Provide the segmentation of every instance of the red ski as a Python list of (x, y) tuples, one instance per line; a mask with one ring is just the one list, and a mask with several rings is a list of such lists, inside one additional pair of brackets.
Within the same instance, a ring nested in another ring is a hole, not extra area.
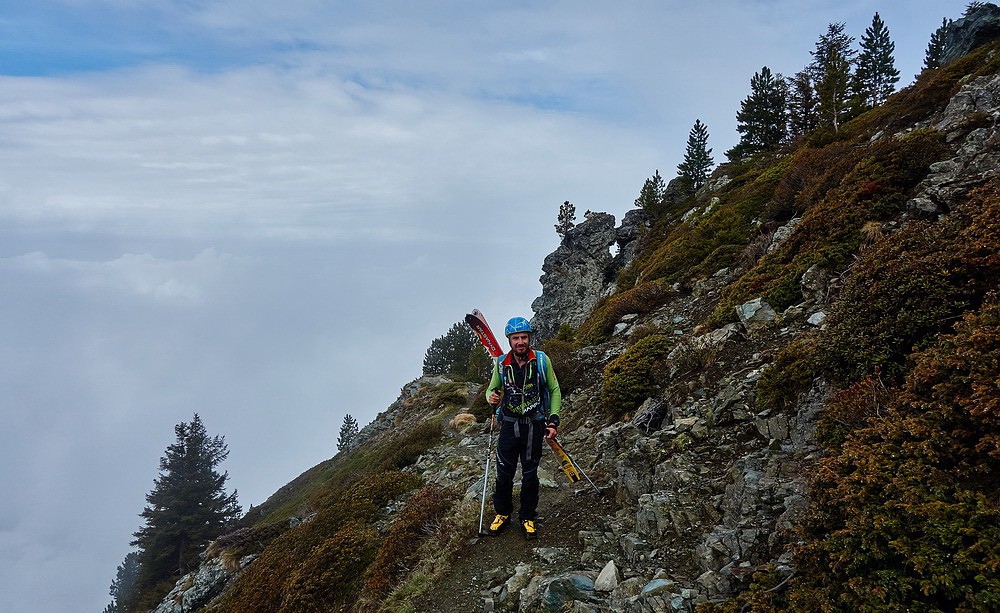
[(482, 313), (476, 308), (472, 313), (465, 315), (465, 322), (474, 330), (480, 341), (494, 359), (504, 354), (499, 343), (491, 330)]

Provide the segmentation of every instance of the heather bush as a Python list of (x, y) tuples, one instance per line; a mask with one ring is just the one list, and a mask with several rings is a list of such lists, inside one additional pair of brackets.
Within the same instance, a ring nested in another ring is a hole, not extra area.
[(607, 364), (604, 369), (601, 391), (602, 404), (606, 413), (615, 418), (636, 409), (647, 399), (663, 388), (666, 381), (667, 368), (666, 357), (673, 345), (674, 339), (665, 335), (652, 335), (644, 338)]
[(827, 601), (840, 610), (901, 610), (986, 611), (1000, 607), (1000, 504), (995, 495), (1000, 479), (1000, 330), (1000, 308), (994, 294), (979, 315), (967, 315), (955, 331), (914, 357), (914, 367), (884, 416), (849, 436), (838, 453), (824, 460), (812, 486), (816, 503), (805, 530), (806, 541), (799, 558), (807, 574), (788, 597), (793, 609), (802, 610), (812, 602)]
[(398, 498), (419, 484), (419, 478), (395, 471), (359, 476), (355, 479), (336, 479), (327, 483), (315, 494), (312, 503), (316, 516), (285, 531), (266, 546), (258, 558), (236, 579), (219, 605), (219, 610), (246, 613), (266, 613), (336, 609), (360, 592), (362, 584), (360, 578), (378, 549), (381, 537), (372, 526), (373, 520), (379, 516), (388, 502)]
[(994, 186), (974, 192), (969, 203), (960, 207), (945, 219), (935, 222), (913, 222), (867, 251), (856, 265), (827, 321), (828, 330), (821, 343), (830, 373), (841, 382), (852, 382), (878, 369), (888, 380), (899, 380), (907, 369), (907, 356), (933, 340), (935, 334), (947, 330), (964, 311), (977, 308), (985, 293), (996, 286), (996, 279), (1000, 277), (1000, 199)]
[(424, 487), (408, 499), (394, 519), (393, 523), (365, 576), (365, 598), (371, 600), (382, 600), (404, 575), (412, 569), (418, 559), (419, 549), (421, 541), (435, 534), (441, 527), (443, 518), (453, 505), (457, 497), (454, 492), (436, 484), (431, 484)]
[(859, 250), (862, 242), (862, 228), (871, 221), (892, 218), (904, 209), (907, 193), (927, 174), (930, 163), (943, 157), (946, 151), (940, 134), (929, 130), (912, 133), (903, 138), (880, 141), (862, 149), (845, 149), (841, 143), (822, 149), (796, 153), (771, 203), (792, 201), (791, 208), (802, 217), (793, 234), (727, 289), (712, 316), (713, 323), (722, 324), (735, 319), (735, 306), (752, 298), (762, 297), (775, 308), (782, 309), (802, 300), (799, 282), (804, 272), (814, 264), (835, 272), (844, 270)]
[(601, 300), (577, 332), (578, 337), (585, 343), (596, 343), (607, 339), (614, 325), (619, 322), (624, 315), (636, 313), (648, 313), (665, 302), (667, 298), (677, 294), (672, 288), (660, 279), (643, 283), (633, 288)]

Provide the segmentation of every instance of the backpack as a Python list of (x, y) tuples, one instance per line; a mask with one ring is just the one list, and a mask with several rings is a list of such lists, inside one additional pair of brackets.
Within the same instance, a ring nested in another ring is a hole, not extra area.
[[(550, 405), (550, 396), (547, 381), (547, 357), (545, 353), (536, 349), (532, 349), (535, 355), (536, 363), (536, 384), (539, 391), (540, 411), (542, 419), (547, 419)], [(503, 363), (509, 355), (509, 352), (496, 358), (501, 385), (505, 387), (506, 383), (506, 373)]]

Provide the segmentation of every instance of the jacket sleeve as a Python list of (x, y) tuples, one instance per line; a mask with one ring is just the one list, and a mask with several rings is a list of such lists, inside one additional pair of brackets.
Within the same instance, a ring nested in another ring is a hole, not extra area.
[(502, 385), (499, 371), (498, 360), (494, 359), (493, 362), (493, 367), (491, 381), (487, 387), (485, 393), (487, 400), (493, 391), (501, 391)]
[(549, 407), (548, 414), (559, 416), (561, 405), (561, 394), (560, 387), (550, 360), (546, 360), (546, 371), (545, 376), (547, 384), (549, 397)]

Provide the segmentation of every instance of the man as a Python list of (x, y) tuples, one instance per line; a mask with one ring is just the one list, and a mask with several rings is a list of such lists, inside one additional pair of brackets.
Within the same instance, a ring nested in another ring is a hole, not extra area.
[(512, 350), (495, 361), (491, 381), (486, 391), (487, 401), (496, 408), (495, 416), (500, 426), (497, 448), (497, 474), (493, 502), (496, 516), (488, 531), (494, 537), (506, 529), (513, 513), (513, 483), (518, 461), (521, 463), (521, 487), (518, 520), (525, 539), (537, 538), (535, 520), (539, 494), (539, 482), (537, 471), (541, 455), (543, 437), (550, 439), (556, 437), (561, 403), (560, 388), (551, 363), (543, 352), (532, 349), (530, 344), (532, 329), (529, 321), (521, 317), (516, 317), (509, 320), (504, 330)]

